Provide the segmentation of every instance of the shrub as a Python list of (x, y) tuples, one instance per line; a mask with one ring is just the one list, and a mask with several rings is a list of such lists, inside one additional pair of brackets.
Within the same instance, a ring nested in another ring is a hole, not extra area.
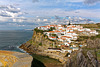
[(42, 43), (39, 43), (40, 46), (42, 46)]
[(70, 53), (68, 53), (64, 56), (67, 57), (68, 57), (69, 54), (70, 56)]
[(37, 34), (38, 32), (43, 34), (44, 31), (42, 30), (37, 29), (39, 28), (35, 28), (34, 31), (36, 31)]
[(47, 31), (51, 31), (55, 30), (55, 27), (49, 27), (51, 28)]

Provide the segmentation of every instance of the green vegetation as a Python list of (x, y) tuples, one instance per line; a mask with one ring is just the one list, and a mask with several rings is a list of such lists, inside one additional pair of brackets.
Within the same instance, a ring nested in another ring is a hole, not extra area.
[(93, 39), (91, 40), (98, 38), (100, 38), (100, 34), (98, 35), (89, 37), (91, 38), (89, 39)]
[(97, 23), (98, 27), (99, 29), (100, 27), (100, 23)]
[(100, 30), (95, 30), (99, 33), (100, 33)]
[(99, 35), (88, 37), (90, 36), (78, 36), (80, 37), (76, 40), (79, 41), (83, 41), (88, 39), (92, 39), (93, 40), (97, 38), (100, 38), (100, 33)]
[(100, 23), (96, 23), (98, 24), (77, 24), (75, 25), (80, 25), (84, 27), (85, 28), (100, 28)]
[(57, 48), (57, 46), (54, 47)]
[(51, 28), (47, 31), (51, 31), (55, 30), (55, 27), (49, 27)]
[(97, 58), (100, 62), (100, 49), (98, 51), (97, 49), (96, 55), (97, 53)]
[(35, 33), (42, 33), (43, 35), (43, 32), (46, 32), (55, 30), (55, 27), (50, 27), (50, 29), (48, 30), (41, 30), (37, 28), (36, 28), (33, 30), (37, 32)]
[(33, 42), (33, 40), (31, 39), (28, 41), (26, 42), (32, 44)]
[(54, 34), (50, 34), (55, 37), (58, 35)]
[(42, 36), (46, 37), (48, 35), (45, 34)]
[(50, 36), (57, 37), (59, 37), (55, 34), (50, 34)]
[(42, 46), (42, 43), (39, 43), (40, 46)]
[(98, 25), (96, 24), (77, 24), (83, 26), (85, 28), (98, 28)]
[(42, 35), (44, 31), (42, 30), (38, 30), (40, 29), (36, 28), (33, 30), (37, 32), (35, 33), (42, 33)]
[(55, 42), (55, 40), (52, 40), (48, 38), (49, 41)]
[(79, 41), (83, 41), (89, 38), (88, 36), (78, 36), (80, 37), (76, 40)]
[(66, 27), (68, 26), (64, 25), (63, 24), (64, 28), (68, 28)]

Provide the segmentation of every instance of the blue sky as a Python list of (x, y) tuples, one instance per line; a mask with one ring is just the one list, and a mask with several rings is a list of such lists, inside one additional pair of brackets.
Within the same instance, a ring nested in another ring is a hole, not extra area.
[(0, 30), (6, 30), (10, 29), (8, 30), (17, 29), (31, 29), (39, 25), (35, 22), (31, 20), (35, 19), (33, 18), (37, 16), (46, 17), (55, 16), (55, 15), (63, 17), (68, 16), (78, 16), (91, 19), (96, 22), (99, 22), (100, 20), (100, 0), (0, 0)]

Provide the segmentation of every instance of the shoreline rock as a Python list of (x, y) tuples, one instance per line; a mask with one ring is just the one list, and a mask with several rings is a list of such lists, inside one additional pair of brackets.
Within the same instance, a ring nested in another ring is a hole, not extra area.
[(31, 67), (31, 63), (33, 59), (32, 56), (31, 56), (27, 54), (18, 52), (6, 51), (0, 50), (0, 62), (1, 66), (2, 66), (6, 67), (4, 66), (12, 67)]

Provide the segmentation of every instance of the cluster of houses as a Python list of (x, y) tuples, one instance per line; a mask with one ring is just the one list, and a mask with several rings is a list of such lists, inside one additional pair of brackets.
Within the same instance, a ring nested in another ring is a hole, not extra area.
[[(46, 31), (46, 32), (43, 33), (48, 36), (49, 39), (53, 40), (57, 40), (63, 42), (63, 45), (57, 45), (60, 46), (68, 46), (72, 49), (74, 50), (78, 50), (79, 48), (75, 46), (76, 45), (71, 46), (70, 47), (70, 42), (71, 43), (76, 40), (77, 40), (77, 39), (79, 35), (77, 32), (86, 34), (93, 34), (98, 35), (98, 31), (97, 33), (96, 30), (92, 30), (88, 28), (83, 28), (83, 26), (77, 25), (62, 25), (58, 24), (60, 25), (52, 25), (42, 26), (38, 27), (38, 29)], [(47, 31), (51, 28), (53, 28), (53, 30), (51, 31)], [(89, 35), (87, 35), (87, 36), (88, 36)], [(50, 49), (49, 48), (49, 50), (50, 50)]]
[[(54, 40), (58, 40), (59, 41), (71, 43), (71, 40), (77, 40), (78, 33), (77, 35), (75, 31), (76, 31), (76, 30), (81, 33), (87, 33), (85, 32), (92, 34), (98, 35), (98, 31), (97, 33), (96, 30), (92, 30), (87, 28), (83, 28), (82, 26), (78, 25), (48, 25), (46, 26), (42, 26), (38, 27), (38, 29), (43, 30), (49, 30), (52, 26), (52, 28), (56, 28), (55, 29), (51, 31), (45, 32), (43, 33), (47, 35), (49, 39)], [(58, 37), (50, 35), (52, 34), (56, 34), (57, 36)]]

